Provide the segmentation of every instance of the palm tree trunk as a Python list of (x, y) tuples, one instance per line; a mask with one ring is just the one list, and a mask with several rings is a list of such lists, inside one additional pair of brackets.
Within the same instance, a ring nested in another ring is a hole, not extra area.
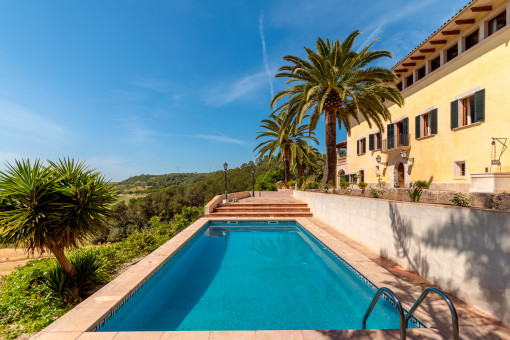
[(284, 148), (284, 182), (286, 182), (286, 183), (290, 181), (290, 151), (288, 147), (286, 145)]
[[(50, 249), (55, 256), (57, 260), (64, 270), (69, 276), (71, 278), (76, 277), (77, 273), (75, 266), (67, 259), (63, 250), (60, 246), (54, 245), (50, 245)], [(79, 292), (78, 287), (76, 281), (71, 288), (72, 293), (77, 297), (79, 296)]]
[(334, 107), (330, 107), (325, 110), (325, 133), (326, 155), (326, 163), (323, 180), (322, 181), (322, 188), (324, 188), (325, 184), (331, 182), (335, 182), (336, 162), (336, 116)]
[(298, 177), (299, 179), (298, 188), (301, 188), (303, 183), (304, 169), (302, 166), (299, 166), (297, 167), (298, 171)]

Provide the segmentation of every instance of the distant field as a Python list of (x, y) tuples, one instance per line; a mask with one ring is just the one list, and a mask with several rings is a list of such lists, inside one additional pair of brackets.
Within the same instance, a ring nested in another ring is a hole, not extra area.
[(116, 204), (122, 202), (123, 202), (126, 204), (128, 204), (131, 198), (139, 198), (144, 197), (147, 195), (145, 194), (132, 194), (124, 195), (124, 193), (121, 197), (120, 194), (117, 198), (117, 200), (112, 204)]

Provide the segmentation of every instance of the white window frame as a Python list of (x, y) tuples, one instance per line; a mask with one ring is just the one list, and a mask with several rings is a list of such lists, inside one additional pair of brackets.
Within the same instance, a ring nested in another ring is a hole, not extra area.
[[(453, 179), (456, 180), (462, 180), (467, 178), (467, 163), (465, 159), (461, 159), (463, 160), (454, 160), (453, 165)], [(461, 172), (461, 168), (460, 164), (464, 163), (464, 174), (462, 177)]]

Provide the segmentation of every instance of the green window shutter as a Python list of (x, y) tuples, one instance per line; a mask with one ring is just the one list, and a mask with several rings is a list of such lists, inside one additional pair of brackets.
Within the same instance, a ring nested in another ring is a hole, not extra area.
[(451, 129), (457, 128), (458, 126), (458, 100), (454, 100), (456, 101), (451, 102)]
[(475, 108), (475, 122), (477, 122), (484, 121), (485, 117), (484, 118), (485, 108), (485, 91), (484, 89), (479, 91), (475, 92), (475, 98), (474, 102)]
[(358, 140), (357, 143), (357, 155), (361, 154), (360, 153), (360, 140)]
[(375, 150), (374, 149), (374, 134), (370, 134), (369, 137), (369, 151)]
[(409, 146), (409, 120), (407, 117), (403, 119), (403, 127), (402, 136), (400, 142), (401, 144), (405, 146)]
[(366, 138), (363, 138), (362, 141), (363, 141), (362, 144), (362, 152), (363, 154), (366, 153)]
[(392, 149), (394, 146), (394, 124), (388, 124), (387, 127), (387, 149)]
[(419, 115), (415, 117), (415, 137), (416, 139), (420, 138), (420, 115)]
[(437, 134), (437, 109), (435, 109), (430, 112), (431, 130), (431, 134)]

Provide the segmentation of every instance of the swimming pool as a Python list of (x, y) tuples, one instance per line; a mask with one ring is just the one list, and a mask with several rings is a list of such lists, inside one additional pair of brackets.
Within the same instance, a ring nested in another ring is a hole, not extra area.
[[(367, 280), (294, 221), (263, 222), (245, 221), (236, 223), (222, 222), (210, 222), (149, 280), (100, 328), (98, 332), (115, 331), (257, 330), (328, 329), (360, 329), (362, 318), (375, 293), (373, 285)], [(381, 298), (368, 321), (367, 328), (399, 328), (397, 309)]]

